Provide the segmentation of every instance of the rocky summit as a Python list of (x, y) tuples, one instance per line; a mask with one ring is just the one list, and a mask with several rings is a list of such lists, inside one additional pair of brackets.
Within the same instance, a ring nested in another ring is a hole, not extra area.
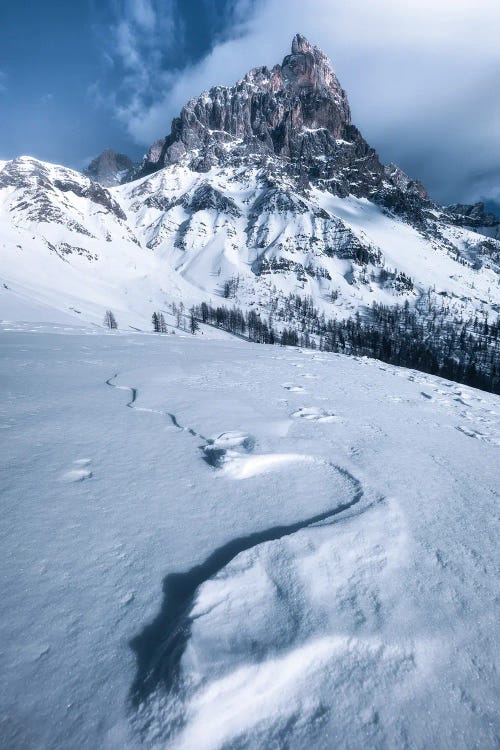
[(382, 186), (384, 171), (375, 151), (369, 146), (352, 122), (348, 100), (325, 54), (299, 33), (292, 40), (291, 53), (271, 69), (264, 67), (255, 68), (232, 87), (216, 86), (186, 104), (179, 117), (174, 119), (170, 134), (152, 145), (140, 169), (143, 176), (187, 157), (190, 167), (197, 171), (207, 171), (215, 165), (248, 161), (264, 164), (269, 157), (279, 157), (284, 167), (290, 174), (327, 185), (337, 195), (368, 195)]

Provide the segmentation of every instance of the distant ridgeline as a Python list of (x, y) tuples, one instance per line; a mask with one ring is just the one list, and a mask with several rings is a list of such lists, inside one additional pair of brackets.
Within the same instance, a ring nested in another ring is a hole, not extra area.
[(412, 309), (407, 302), (402, 306), (386, 306), (374, 303), (367, 315), (363, 318), (358, 314), (345, 320), (326, 319), (314, 306), (311, 298), (291, 294), (273, 310), (267, 321), (253, 310), (244, 311), (237, 307), (213, 306), (204, 303), (191, 309), (191, 316), (206, 324), (214, 326), (257, 343), (297, 346), (359, 356), (369, 356), (394, 365), (412, 368), (488, 391), (500, 394), (500, 317), (493, 324), (473, 318), (464, 321), (451, 317), (446, 307), (437, 307), (429, 300), (421, 303), (420, 308)]

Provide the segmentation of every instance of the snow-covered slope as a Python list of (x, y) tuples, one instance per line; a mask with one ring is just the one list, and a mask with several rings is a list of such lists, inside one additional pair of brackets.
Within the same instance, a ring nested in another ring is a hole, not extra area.
[(28, 310), (33, 301), (99, 324), (107, 307), (114, 311), (121, 325), (148, 326), (152, 310), (176, 300), (188, 305), (222, 298), (226, 282), (231, 282), (230, 303), (258, 306), (267, 314), (282, 296), (292, 293), (312, 297), (315, 305), (329, 317), (345, 317), (375, 301), (391, 305), (408, 299), (411, 305), (428, 289), (458, 313), (490, 312), (500, 309), (500, 291), (495, 254), (500, 243), (436, 217), (432, 229), (422, 230), (365, 198), (336, 196), (316, 186), (301, 191), (289, 176), (279, 173), (278, 161), (266, 168), (218, 166), (203, 174), (177, 163), (138, 181), (108, 190), (73, 171), (26, 157), (7, 163), (0, 173), (0, 316), (8, 319), (14, 296)]
[(497, 692), (498, 468), (500, 403), (498, 397), (429, 376), (360, 359), (197, 336), (114, 335), (32, 325), (0, 333), (2, 399), (0, 427), (5, 440), (0, 453), (1, 538), (0, 719), (2, 747), (46, 750), (241, 749), (350, 750), (495, 748), (498, 734)]
[[(256, 307), (268, 317), (288, 294), (311, 298), (313, 305), (328, 318), (345, 318), (375, 302), (390, 305), (407, 301), (412, 305), (425, 295), (451, 314), (495, 319), (500, 309), (498, 220), (480, 205), (441, 207), (432, 202), (424, 187), (392, 164), (385, 167), (352, 122), (348, 100), (325, 54), (298, 34), (281, 65), (254, 69), (232, 87), (216, 86), (187, 103), (173, 123), (170, 134), (153, 145), (138, 172), (143, 178), (109, 189), (74, 171), (25, 157), (0, 165), (0, 317), (19, 306), (41, 305), (100, 324), (105, 309), (112, 308), (121, 326), (147, 327), (153, 310), (181, 300), (187, 306), (204, 301), (216, 303), (223, 295), (244, 308)], [(105, 182), (115, 167), (116, 156), (109, 151), (91, 172)]]
[[(257, 301), (268, 311), (279, 294), (292, 293), (311, 296), (317, 306), (333, 317), (346, 315), (375, 301), (390, 305), (408, 300), (412, 303), (427, 289), (446, 297), (451, 309), (470, 314), (474, 309), (500, 307), (497, 266), (494, 260), (486, 258), (481, 269), (463, 260), (465, 247), (475, 259), (479, 258), (485, 238), (465, 229), (436, 220), (433, 233), (421, 230), (364, 198), (341, 198), (317, 187), (300, 192), (287, 176), (275, 177), (270, 183), (269, 172), (280, 173), (277, 164), (267, 170), (215, 167), (201, 175), (181, 165), (174, 165), (130, 185), (123, 186), (113, 193), (125, 208), (136, 233), (185, 280), (208, 295), (221, 295), (225, 280), (238, 278), (238, 284), (232, 296), (242, 305)], [(400, 271), (412, 280), (413, 289), (400, 282)]]
[(103, 309), (112, 308), (123, 324), (141, 322), (150, 317), (150, 307), (159, 301), (162, 286), (157, 261), (153, 254), (141, 245), (128, 224), (125, 213), (109, 191), (76, 172), (25, 157), (7, 163), (0, 173), (0, 242), (1, 264), (0, 279), (3, 284), (0, 305), (4, 319), (15, 300), (18, 308), (26, 307), (28, 318), (32, 304), (45, 305), (67, 315), (98, 323), (102, 323)]

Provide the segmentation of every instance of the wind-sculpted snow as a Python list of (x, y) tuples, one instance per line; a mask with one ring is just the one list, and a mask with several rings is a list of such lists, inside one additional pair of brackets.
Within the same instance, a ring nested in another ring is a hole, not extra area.
[[(197, 592), (207, 581), (217, 575), (237, 556), (262, 544), (278, 540), (296, 533), (302, 529), (333, 519), (359, 503), (364, 495), (361, 483), (345, 469), (309, 455), (271, 453), (247, 456), (254, 451), (255, 443), (254, 437), (232, 431), (207, 440), (201, 448), (208, 464), (215, 469), (221, 469), (224, 475), (237, 480), (248, 479), (273, 472), (289, 465), (296, 467), (304, 463), (308, 471), (325, 471), (329, 493), (336, 502), (330, 509), (292, 524), (275, 526), (233, 539), (213, 551), (203, 562), (184, 572), (170, 574), (163, 580), (163, 602), (160, 612), (152, 623), (147, 625), (141, 633), (132, 640), (132, 646), (137, 658), (137, 672), (131, 694), (134, 705), (147, 712), (147, 702), (154, 696), (166, 697), (175, 702), (185, 690), (181, 668), (185, 651), (190, 638)], [(138, 388), (113, 384), (118, 375), (114, 375), (105, 384), (130, 392), (131, 398), (125, 406), (137, 409)], [(168, 415), (175, 426), (190, 433), (194, 437), (203, 438), (192, 428), (182, 427), (171, 412), (156, 412), (161, 415)], [(165, 731), (170, 734), (177, 730), (179, 720), (177, 716), (172, 726), (167, 726)]]
[[(130, 641), (138, 664), (130, 694), (134, 727), (146, 747), (217, 749), (233, 745), (243, 748), (291, 747), (296, 748), (362, 747), (368, 741), (375, 748), (398, 746), (410, 736), (410, 747), (445, 746), (450, 737), (464, 736), (465, 749), (476, 732), (488, 743), (488, 725), (465, 709), (474, 699), (464, 661), (458, 667), (449, 638), (449, 618), (458, 623), (460, 648), (470, 655), (475, 639), (467, 619), (470, 592), (467, 575), (472, 575), (480, 591), (487, 583), (484, 556), (469, 544), (462, 553), (479, 564), (466, 574), (462, 562), (454, 564), (447, 584), (435, 582), (434, 558), (440, 572), (450, 569), (449, 534), (433, 529), (435, 509), (448, 516), (440, 496), (432, 510), (422, 495), (414, 516), (426, 518), (421, 535), (409, 532), (407, 504), (388, 460), (375, 469), (389, 493), (387, 497), (369, 481), (355, 479), (350, 470), (303, 449), (307, 436), (339, 446), (344, 434), (355, 435), (348, 423), (359, 413), (366, 437), (355, 445), (344, 445), (345, 464), (357, 463), (388, 437), (385, 430), (365, 417), (366, 405), (349, 402), (349, 410), (327, 408), (322, 402), (339, 403), (338, 391), (349, 392), (342, 380), (334, 387), (337, 397), (319, 396), (329, 356), (275, 355), (274, 362), (287, 362), (290, 378), (280, 386), (290, 395), (280, 400), (289, 415), (289, 427), (277, 430), (273, 450), (262, 450), (260, 431), (228, 430), (207, 438), (170, 409), (166, 391), (163, 410), (142, 406), (138, 389), (121, 385), (135, 396), (126, 404), (134, 409), (153, 412), (197, 440), (184, 442), (183, 451), (203, 459), (210, 469), (209, 483), (231, 483), (237, 496), (242, 485), (250, 496), (266, 497), (282, 485), (288, 495), (293, 492), (297, 475), (307, 477), (304, 499), (309, 500), (316, 494), (336, 499), (336, 506), (289, 524), (273, 525), (226, 541), (193, 566), (163, 578), (161, 610)], [(382, 397), (380, 409), (423, 403), (433, 419), (452, 416), (452, 425), (464, 438), (478, 437), (477, 424), (489, 425), (489, 444), (496, 447), (495, 398), (421, 374), (360, 359), (356, 392), (371, 400), (377, 371), (394, 382)], [(459, 710), (469, 717), (446, 725), (443, 717), (449, 709), (447, 698), (439, 699), (441, 681), (460, 684)], [(423, 437), (423, 444), (438, 478), (447, 464)], [(428, 609), (429, 590), (441, 603), (433, 614)], [(427, 721), (429, 694), (433, 696), (435, 720)], [(406, 397), (394, 381), (403, 380), (412, 388)], [(419, 466), (425, 454), (416, 454), (413, 442), (409, 453)], [(482, 530), (473, 519), (477, 505), (464, 528)], [(424, 554), (415, 573), (415, 544)], [(461, 423), (466, 413), (474, 426), (466, 430)], [(463, 527), (463, 507), (453, 522)], [(492, 676), (481, 657), (481, 674)], [(443, 604), (442, 585), (450, 592)], [(444, 720), (446, 739), (439, 743)], [(398, 456), (408, 450), (398, 443)], [(205, 387), (213, 387), (204, 374)], [(450, 499), (458, 489), (454, 481)]]
[(496, 709), (496, 582), (498, 578), (498, 457), (500, 438), (498, 397), (424, 374), (366, 359), (249, 344), (206, 329), (203, 336), (124, 334), (41, 324), (8, 325), (1, 332), (3, 401), (0, 407), (2, 526), (2, 586), (0, 719), (3, 745), (44, 750), (137, 748), (221, 750), (227, 748), (315, 750), (404, 747), (466, 750), (495, 747), (499, 727)]

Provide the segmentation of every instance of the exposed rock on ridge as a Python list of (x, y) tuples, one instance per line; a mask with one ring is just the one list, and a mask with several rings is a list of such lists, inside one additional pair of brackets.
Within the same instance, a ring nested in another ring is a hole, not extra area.
[(102, 207), (119, 219), (125, 220), (126, 216), (123, 210), (107, 189), (89, 179), (63, 167), (58, 168), (56, 178), (50, 171), (49, 167), (42, 162), (29, 157), (20, 157), (7, 163), (0, 173), (0, 188), (13, 188), (23, 193), (23, 200), (16, 205), (15, 209), (25, 209), (25, 219), (42, 223), (53, 222), (64, 224), (67, 219), (57, 198), (59, 190), (61, 194), (72, 193), (78, 197), (87, 199), (91, 202)]
[(135, 169), (138, 167), (129, 157), (124, 154), (116, 153), (111, 149), (107, 149), (94, 159), (93, 159), (84, 171), (84, 174), (94, 181), (105, 187), (111, 187), (120, 184), (133, 178)]
[(264, 164), (269, 157), (281, 157), (288, 171), (308, 179), (328, 182), (332, 192), (342, 195), (349, 193), (363, 195), (381, 186), (384, 171), (374, 150), (368, 145), (352, 122), (348, 100), (327, 58), (319, 48), (311, 44), (298, 33), (293, 40), (290, 54), (285, 57), (280, 66), (255, 68), (232, 87), (217, 86), (186, 104), (179, 117), (173, 120), (171, 134), (152, 146), (142, 166), (142, 176), (184, 159), (196, 171), (206, 171), (215, 165), (259, 159)]
[(483, 203), (479, 202), (471, 205), (461, 204), (448, 205), (445, 209), (449, 220), (458, 226), (467, 227), (485, 235), (500, 239), (500, 218), (490, 212), (486, 211)]

